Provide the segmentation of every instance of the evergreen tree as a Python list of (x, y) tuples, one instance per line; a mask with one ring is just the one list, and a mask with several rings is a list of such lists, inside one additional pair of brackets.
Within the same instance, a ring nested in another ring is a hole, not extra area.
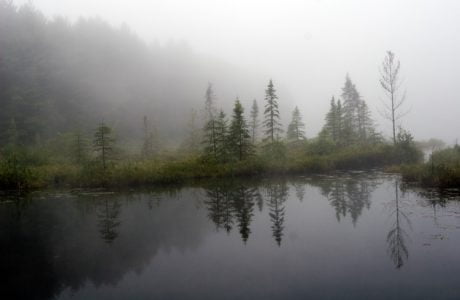
[(351, 80), (348, 74), (347, 74), (344, 87), (342, 88), (343, 110), (344, 116), (343, 121), (343, 130), (344, 140), (349, 143), (353, 143), (356, 139), (358, 131), (358, 112), (359, 106), (361, 102), (361, 98), (357, 90), (355, 85)]
[(217, 136), (216, 119), (215, 98), (214, 92), (211, 83), (209, 83), (205, 95), (205, 118), (206, 122), (204, 128), (204, 134), (205, 154), (209, 155), (215, 159), (217, 159), (217, 147), (216, 134)]
[(297, 141), (305, 139), (305, 125), (302, 121), (302, 117), (299, 110), (297, 106), (296, 106), (292, 114), (292, 120), (290, 124), (288, 125), (287, 138), (289, 140), (293, 140)]
[(221, 162), (226, 162), (228, 159), (229, 150), (228, 133), (228, 121), (227, 121), (225, 113), (221, 110), (216, 121), (216, 135), (215, 139), (216, 143), (216, 148), (217, 160)]
[(112, 157), (114, 150), (113, 148), (115, 140), (112, 136), (112, 129), (109, 127), (102, 121), (99, 125), (94, 135), (93, 144), (93, 149), (96, 153), (98, 158), (102, 165), (103, 170), (106, 170), (109, 162)]
[(258, 114), (259, 116), (259, 110), (258, 105), (256, 99), (254, 99), (253, 102), (251, 109), (250, 116), (251, 119), (250, 122), (251, 136), (252, 142), (254, 145), (257, 139), (257, 132), (259, 125)]
[(239, 160), (243, 160), (252, 153), (252, 146), (248, 128), (246, 121), (243, 114), (244, 110), (238, 98), (235, 102), (229, 136), (230, 150), (233, 156)]
[(263, 124), (266, 129), (265, 132), (266, 138), (264, 138), (272, 143), (279, 139), (279, 135), (282, 131), (280, 122), (280, 118), (276, 92), (272, 80), (270, 80), (265, 93), (266, 93), (265, 98), (266, 101), (264, 113), (264, 120)]
[(206, 121), (210, 121), (210, 120), (215, 118), (216, 114), (215, 101), (215, 96), (212, 84), (208, 82), (208, 86), (205, 93), (205, 115)]
[(341, 143), (341, 139), (343, 127), (343, 115), (341, 102), (339, 99), (336, 103), (333, 96), (330, 103), (330, 109), (326, 116), (325, 121), (326, 121), (321, 133), (329, 138), (337, 145)]
[(374, 131), (373, 124), (374, 123), (372, 119), (371, 114), (365, 101), (361, 101), (358, 107), (358, 113), (357, 117), (358, 121), (358, 130), (359, 140), (362, 142), (368, 141)]

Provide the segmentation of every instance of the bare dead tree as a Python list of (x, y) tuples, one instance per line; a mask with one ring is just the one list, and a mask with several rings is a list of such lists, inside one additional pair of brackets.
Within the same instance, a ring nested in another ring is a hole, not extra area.
[(407, 111), (402, 111), (402, 106), (406, 99), (406, 95), (405, 91), (401, 93), (400, 90), (402, 82), (400, 75), (400, 61), (395, 59), (395, 53), (388, 51), (382, 63), (380, 71), (380, 84), (388, 101), (382, 101), (384, 108), (380, 113), (386, 119), (392, 122), (393, 141), (396, 145), (396, 122), (409, 112)]

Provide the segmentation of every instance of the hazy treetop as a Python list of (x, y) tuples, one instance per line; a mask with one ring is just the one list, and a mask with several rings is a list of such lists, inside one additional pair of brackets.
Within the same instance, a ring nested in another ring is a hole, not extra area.
[[(356, 0), (326, 0), (296, 1), (266, 0), (249, 1), (241, 0), (173, 0), (169, 1), (73, 0), (66, 1), (52, 0), (37, 0), (32, 3), (47, 16), (64, 15), (75, 21), (80, 16), (99, 16), (117, 26), (125, 23), (148, 42), (166, 43), (171, 40), (185, 40), (192, 49), (249, 69), (254, 69), (285, 86), (310, 125), (307, 129), (307, 136), (316, 133), (320, 128), (332, 94), (338, 95), (346, 73), (350, 74), (372, 111), (376, 112), (382, 95), (378, 80), (378, 68), (387, 50), (393, 50), (401, 61), (401, 70), (407, 92), (407, 102), (413, 110), (403, 123), (418, 138), (441, 137), (451, 144), (458, 135), (456, 131), (459, 108), (456, 88), (457, 76), (460, 72), (460, 36), (457, 32), (460, 24), (460, 1), (380, 0), (376, 1)], [(388, 136), (390, 127), (380, 119), (381, 128)], [(15, 0), (15, 4), (23, 4), (26, 0)]]

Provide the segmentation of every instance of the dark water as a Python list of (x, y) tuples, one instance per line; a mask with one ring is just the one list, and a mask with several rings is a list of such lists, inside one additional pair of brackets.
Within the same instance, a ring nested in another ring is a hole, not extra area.
[(460, 299), (460, 203), (450, 194), (405, 190), (399, 183), (397, 177), (376, 173), (350, 173), (329, 177), (324, 177), (210, 182), (199, 187), (110, 193), (93, 191), (41, 192), (26, 196), (2, 195), (0, 207), (0, 299)]

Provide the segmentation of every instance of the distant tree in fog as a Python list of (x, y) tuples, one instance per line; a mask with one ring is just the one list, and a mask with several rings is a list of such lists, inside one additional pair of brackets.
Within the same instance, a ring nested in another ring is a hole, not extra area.
[(258, 105), (256, 99), (254, 99), (253, 102), (251, 109), (250, 116), (250, 126), (252, 143), (255, 144), (255, 143), (257, 139), (257, 132), (259, 125), (259, 110)]
[(396, 132), (397, 121), (405, 115), (409, 111), (401, 111), (406, 98), (405, 97), (405, 91), (400, 95), (400, 90), (402, 82), (400, 75), (400, 61), (395, 59), (394, 52), (388, 51), (382, 63), (380, 71), (380, 84), (388, 101), (383, 102), (384, 108), (382, 112), (383, 117), (392, 122), (393, 141), (396, 146), (397, 141)]
[(188, 122), (186, 126), (187, 132), (186, 138), (182, 146), (183, 149), (190, 153), (195, 153), (199, 151), (201, 147), (202, 133), (197, 124), (197, 114), (196, 110), (192, 109), (190, 112), (190, 116)]
[(297, 106), (296, 106), (292, 114), (292, 118), (291, 122), (288, 126), (287, 135), (287, 139), (290, 140), (297, 141), (305, 139), (305, 125), (302, 120), (302, 117), (299, 110)]
[(227, 121), (225, 113), (221, 110), (217, 118), (216, 123), (216, 138), (215, 136), (216, 146), (217, 160), (220, 162), (226, 162), (228, 159), (229, 150), (228, 131), (228, 121)]
[(326, 136), (332, 140), (336, 145), (340, 144), (341, 139), (341, 135), (343, 128), (343, 112), (341, 103), (340, 99), (336, 102), (334, 97), (332, 97), (330, 103), (330, 107), (329, 111), (326, 116), (325, 121), (326, 121), (321, 132), (321, 136)]
[(203, 144), (204, 142), (205, 150), (206, 154), (217, 160), (217, 149), (218, 147), (216, 139), (217, 132), (216, 121), (217, 115), (215, 105), (215, 97), (211, 82), (209, 83), (205, 95), (205, 118), (204, 135), (204, 139)]
[(265, 135), (267, 136), (264, 138), (272, 143), (279, 139), (279, 134), (282, 133), (281, 125), (280, 121), (280, 117), (276, 92), (272, 80), (270, 79), (269, 83), (265, 92), (265, 99), (266, 101), (264, 113), (264, 119), (263, 124), (265, 128)]
[(112, 129), (109, 127), (102, 121), (97, 128), (94, 135), (93, 144), (93, 150), (95, 151), (103, 169), (106, 170), (107, 166), (109, 162), (112, 157), (114, 150), (113, 145), (114, 147), (115, 140), (112, 136)]
[(151, 157), (153, 155), (158, 151), (158, 145), (156, 127), (152, 126), (147, 117), (148, 116), (144, 116), (143, 119), (143, 135), (142, 156), (145, 158)]

